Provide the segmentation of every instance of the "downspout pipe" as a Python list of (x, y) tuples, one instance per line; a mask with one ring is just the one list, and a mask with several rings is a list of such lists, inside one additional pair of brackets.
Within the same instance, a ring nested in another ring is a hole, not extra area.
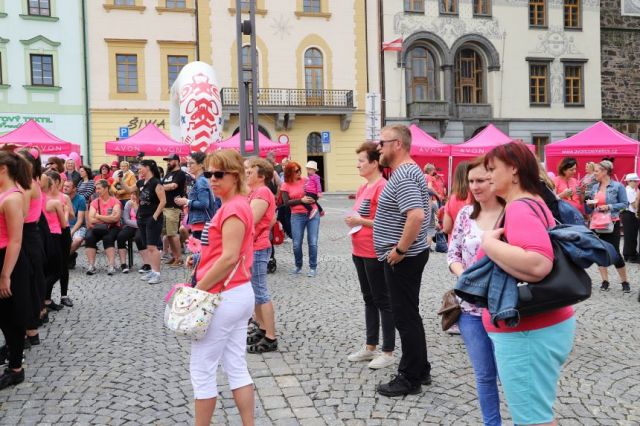
[(86, 143), (87, 153), (86, 161), (82, 162), (91, 165), (91, 152), (90, 109), (89, 98), (90, 100), (89, 91), (88, 66), (87, 43), (87, 35), (86, 6), (84, 1), (81, 1), (81, 13), (83, 33), (83, 64), (84, 78), (85, 92), (84, 90), (85, 98), (85, 112), (86, 134)]
[(200, 50), (199, 29), (199, 10), (198, 5), (200, 0), (196, 0), (195, 3), (195, 40), (196, 48), (195, 57), (196, 61), (200, 61)]
[(378, 46), (377, 48), (379, 53), (380, 63), (380, 76), (381, 110), (381, 125), (384, 127), (386, 124), (386, 96), (385, 73), (385, 67), (384, 52), (382, 49), (382, 45), (384, 38), (384, 17), (383, 13), (384, 9), (382, 0), (378, 0), (378, 23), (379, 29)]

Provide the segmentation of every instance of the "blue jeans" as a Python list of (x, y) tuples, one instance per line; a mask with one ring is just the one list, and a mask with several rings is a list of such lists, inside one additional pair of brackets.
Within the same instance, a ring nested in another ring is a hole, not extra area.
[(303, 257), (302, 246), (305, 228), (307, 229), (307, 234), (309, 253), (309, 263), (310, 269), (316, 270), (317, 266), (318, 237), (319, 233), (320, 217), (318, 214), (314, 218), (310, 219), (307, 214), (295, 213), (291, 215), (291, 224), (293, 240), (293, 246), (296, 268), (302, 268), (303, 264)]
[(254, 258), (251, 270), (251, 283), (253, 287), (255, 298), (255, 303), (259, 305), (265, 304), (271, 301), (267, 285), (267, 274), (268, 264), (271, 254), (271, 247), (268, 248), (254, 251)]
[(497, 382), (497, 371), (493, 345), (482, 323), (482, 317), (469, 314), (463, 312), (460, 317), (458, 323), (475, 375), (478, 398), (483, 418), (484, 425), (501, 425), (500, 403)]

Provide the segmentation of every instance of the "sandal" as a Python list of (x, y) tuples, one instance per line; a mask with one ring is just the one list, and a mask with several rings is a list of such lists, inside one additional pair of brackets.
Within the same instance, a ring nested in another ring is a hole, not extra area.
[(277, 339), (271, 342), (267, 341), (265, 336), (254, 344), (249, 345), (247, 348), (247, 353), (258, 354), (268, 352), (277, 351), (278, 347)]
[(255, 344), (265, 337), (265, 332), (259, 329), (256, 329), (256, 331), (247, 335), (247, 345), (251, 345)]

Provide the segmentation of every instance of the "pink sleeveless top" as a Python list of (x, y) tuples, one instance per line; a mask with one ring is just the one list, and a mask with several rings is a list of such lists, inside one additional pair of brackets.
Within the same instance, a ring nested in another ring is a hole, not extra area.
[[(30, 202), (28, 211), (27, 215), (25, 219), (25, 223), (33, 223), (38, 221), (40, 217), (42, 209), (43, 200), (43, 194), (41, 191), (40, 197), (35, 199), (31, 199)], [(34, 179), (33, 184), (38, 184)]]
[[(8, 234), (6, 221), (4, 215), (0, 213), (0, 249), (5, 249), (8, 245)], [(1, 194), (0, 195), (0, 203), (8, 196), (16, 192), (21, 192), (17, 189), (12, 189), (14, 190), (9, 190)]]
[(42, 211), (44, 214), (52, 234), (60, 234), (62, 233), (61, 229), (61, 225), (58, 217), (56, 212), (47, 212), (46, 207), (47, 203), (51, 198), (46, 195), (43, 196)]

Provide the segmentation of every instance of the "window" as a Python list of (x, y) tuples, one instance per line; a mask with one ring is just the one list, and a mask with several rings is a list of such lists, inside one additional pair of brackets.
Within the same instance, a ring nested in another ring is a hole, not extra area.
[(309, 48), (304, 55), (304, 66), (305, 84), (307, 105), (321, 105), (323, 93), (322, 90), (324, 88), (323, 77), (323, 57), (321, 51), (315, 48)]
[(321, 11), (321, 4), (320, 0), (304, 0), (303, 3), (303, 12), (310, 13), (320, 13)]
[(135, 6), (135, 0), (114, 0), (114, 5), (121, 6)]
[(457, 54), (455, 60), (455, 82), (456, 102), (474, 104), (483, 103), (484, 99), (483, 86), (483, 61), (481, 55), (475, 50), (468, 48), (463, 48)]
[(546, 0), (529, 0), (529, 25), (533, 27), (546, 27)]
[[(252, 66), (251, 61), (251, 50), (250, 46), (244, 46), (242, 49), (242, 65), (244, 77), (244, 81), (251, 81), (251, 70)], [(258, 61), (258, 58), (256, 54), (256, 61)], [(253, 79), (257, 81), (257, 76)], [(255, 64), (258, 66), (258, 63)]]
[(407, 12), (417, 12), (424, 13), (425, 10), (424, 5), (424, 0), (404, 0), (404, 11)]
[(182, 69), (188, 62), (188, 56), (167, 55), (168, 69), (168, 84), (169, 90), (177, 78), (179, 73)]
[(581, 28), (580, 11), (580, 0), (564, 0), (564, 28)]
[(186, 8), (186, 0), (166, 0), (166, 8), (177, 9), (182, 9)]
[(318, 132), (313, 132), (308, 135), (307, 140), (307, 155), (320, 155), (323, 153), (322, 148), (322, 141), (321, 136)]
[(116, 57), (117, 79), (117, 92), (122, 93), (138, 93), (137, 55), (123, 54), (117, 54)]
[(565, 92), (565, 105), (580, 105), (584, 104), (582, 90), (583, 66), (579, 64), (565, 64), (564, 68)]
[(530, 80), (529, 84), (530, 90), (530, 105), (549, 105), (549, 66), (545, 63), (529, 63), (529, 76)]
[(50, 5), (50, 0), (28, 0), (29, 11), (28, 9), (29, 15), (38, 16), (51, 16)]
[(474, 16), (490, 16), (491, 14), (491, 0), (473, 0), (473, 12)]
[(54, 86), (53, 69), (53, 55), (42, 55), (30, 54), (31, 68), (31, 85), (36, 86)]
[(544, 152), (544, 148), (550, 141), (549, 135), (532, 135), (532, 143), (535, 147), (537, 157), (540, 160), (545, 158)]
[(411, 101), (416, 102), (434, 100), (438, 99), (436, 81), (436, 65), (434, 56), (431, 51), (423, 47), (417, 47), (410, 50), (408, 55), (407, 66), (410, 87)]
[(439, 0), (439, 6), (441, 15), (442, 14), (457, 14), (458, 12), (457, 5), (458, 7), (458, 1), (456, 0)]

